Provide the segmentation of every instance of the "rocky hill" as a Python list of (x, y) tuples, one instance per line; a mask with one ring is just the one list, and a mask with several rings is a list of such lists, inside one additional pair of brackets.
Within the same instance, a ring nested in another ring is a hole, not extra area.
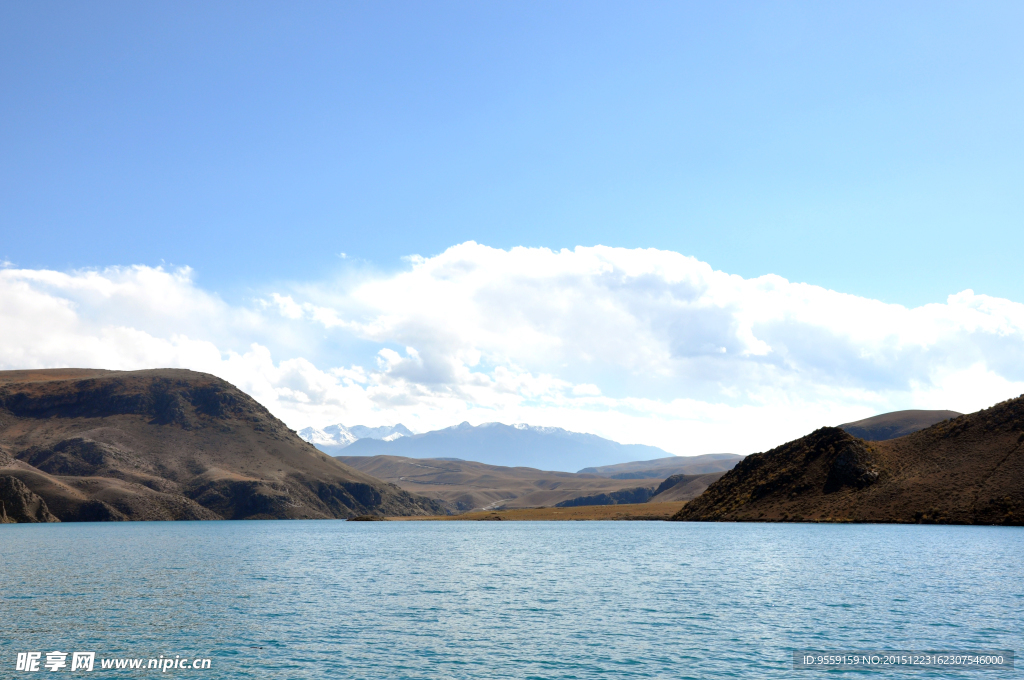
[(948, 419), (904, 437), (868, 443), (839, 428), (827, 427), (767, 452), (750, 455), (672, 517), (679, 521), (782, 521), (883, 522), (1024, 525), (1024, 396), (975, 413)]
[(408, 492), (336, 461), (300, 438), (252, 398), (226, 382), (208, 374), (169, 369), (127, 372), (58, 369), (54, 370), (0, 372), (0, 501), (9, 520), (16, 507), (19, 521), (46, 521), (53, 517), (63, 521), (126, 520), (340, 518), (362, 515), (433, 515), (444, 511), (438, 503)]

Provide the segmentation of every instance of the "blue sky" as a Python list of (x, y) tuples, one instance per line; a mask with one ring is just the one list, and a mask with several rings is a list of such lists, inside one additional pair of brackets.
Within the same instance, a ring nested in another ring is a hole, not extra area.
[[(801, 435), (807, 427), (897, 407), (976, 408), (1021, 392), (1024, 339), (1019, 253), (1024, 252), (1024, 52), (1019, 45), (1024, 8), (1020, 3), (867, 2), (679, 3), (168, 3), (11, 2), (0, 4), (0, 256), (5, 265), (0, 315), (9, 328), (33, 328), (45, 308), (64, 320), (65, 346), (27, 331), (0, 348), (0, 367), (85, 364), (127, 368), (174, 364), (218, 372), (257, 394), (294, 426), (396, 422), (423, 429), (459, 421), (531, 419), (686, 452), (703, 453), (754, 409), (766, 423), (800, 412), (769, 437)], [(700, 450), (670, 444), (692, 435)], [(735, 448), (773, 443), (738, 438)], [(599, 348), (581, 328), (607, 339)]]
[(340, 267), (338, 252), (382, 268), (398, 267), (403, 254), (433, 255), (468, 239), (497, 247), (603, 245), (672, 249), (745, 277), (768, 273), (907, 305), (935, 302), (963, 289), (1024, 300), (1015, 254), (1024, 248), (1023, 141), (1024, 53), (1019, 44), (1024, 8), (1018, 3), (135, 3), (7, 2), (0, 9), (1, 256), (21, 266), (58, 268), (166, 262), (194, 267), (201, 282), (228, 295), (268, 280), (330, 275)]

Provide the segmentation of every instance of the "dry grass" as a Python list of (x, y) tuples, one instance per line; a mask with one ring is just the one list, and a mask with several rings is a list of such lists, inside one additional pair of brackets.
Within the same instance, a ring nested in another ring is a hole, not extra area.
[(451, 507), (471, 512), (488, 510), (497, 507), (522, 509), (554, 506), (558, 503), (579, 497), (610, 493), (638, 487), (657, 488), (663, 478), (630, 479), (626, 480), (611, 479), (595, 475), (541, 470), (531, 468), (495, 466), (472, 461), (406, 458), (398, 456), (342, 456), (335, 457), (341, 462), (379, 479), (390, 482), (411, 493), (451, 503)]
[(526, 521), (572, 521), (595, 520), (666, 520), (679, 510), (683, 504), (678, 502), (652, 503), (572, 507), (568, 508), (544, 507), (467, 513), (462, 515), (425, 517), (398, 517), (389, 519), (408, 521), (431, 520), (454, 521), (484, 521), (491, 520)]

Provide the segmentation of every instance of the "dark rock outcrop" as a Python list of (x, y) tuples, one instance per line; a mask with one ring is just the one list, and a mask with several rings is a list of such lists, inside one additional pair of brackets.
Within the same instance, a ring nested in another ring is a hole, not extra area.
[(826, 493), (833, 493), (845, 487), (860, 489), (878, 481), (880, 473), (873, 462), (866, 446), (858, 440), (845, 442), (841, 445), (830, 466), (828, 476), (822, 491)]
[(15, 477), (6, 475), (0, 475), (0, 522), (7, 523), (42, 523), (57, 522), (61, 521), (50, 512), (44, 500), (39, 496), (31, 491), (25, 484)]

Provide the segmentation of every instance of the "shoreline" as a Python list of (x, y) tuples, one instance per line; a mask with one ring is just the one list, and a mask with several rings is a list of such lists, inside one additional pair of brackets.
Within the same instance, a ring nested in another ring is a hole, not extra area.
[(387, 517), (387, 521), (598, 521), (602, 520), (641, 521), (665, 521), (677, 512), (686, 503), (676, 502), (649, 503), (566, 507), (553, 507), (525, 508), (470, 512), (459, 515), (431, 516)]

